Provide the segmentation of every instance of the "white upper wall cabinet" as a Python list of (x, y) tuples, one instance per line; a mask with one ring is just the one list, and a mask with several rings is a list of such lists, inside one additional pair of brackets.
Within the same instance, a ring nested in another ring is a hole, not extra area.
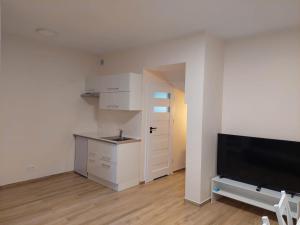
[(141, 91), (142, 83), (142, 75), (138, 74), (131, 73), (127, 73), (125, 74), (111, 75), (95, 76), (87, 77), (85, 91), (88, 92), (100, 92), (98, 93), (107, 92), (122, 92)]
[(99, 104), (100, 109), (115, 110), (136, 110), (134, 111), (142, 110), (142, 75), (138, 74), (130, 73), (125, 74), (111, 75), (91, 77), (87, 79), (86, 84), (86, 92), (95, 92), (100, 93)]

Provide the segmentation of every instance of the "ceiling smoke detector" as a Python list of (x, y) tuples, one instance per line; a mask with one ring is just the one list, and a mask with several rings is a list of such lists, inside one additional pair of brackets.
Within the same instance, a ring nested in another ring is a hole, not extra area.
[(35, 31), (39, 34), (45, 37), (53, 37), (57, 35), (58, 33), (55, 31), (43, 28), (37, 28)]

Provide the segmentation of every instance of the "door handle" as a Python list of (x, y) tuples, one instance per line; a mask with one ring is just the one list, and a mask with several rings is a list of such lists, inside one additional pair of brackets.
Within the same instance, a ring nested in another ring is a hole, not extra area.
[(155, 130), (157, 129), (157, 127), (150, 127), (150, 133), (154, 132), (152, 131)]

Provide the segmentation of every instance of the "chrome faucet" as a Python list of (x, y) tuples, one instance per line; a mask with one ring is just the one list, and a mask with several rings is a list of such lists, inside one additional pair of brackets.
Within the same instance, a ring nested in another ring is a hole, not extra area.
[(119, 137), (122, 138), (123, 136), (123, 130), (121, 128), (119, 131)]

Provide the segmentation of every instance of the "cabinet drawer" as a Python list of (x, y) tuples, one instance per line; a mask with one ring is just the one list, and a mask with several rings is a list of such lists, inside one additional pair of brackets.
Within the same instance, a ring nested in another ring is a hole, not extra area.
[(97, 163), (95, 159), (88, 159), (87, 168), (87, 169), (88, 174), (91, 174), (96, 175), (98, 170)]
[(103, 161), (110, 162), (116, 162), (117, 158), (116, 153), (116, 149), (115, 145), (112, 149), (111, 146), (113, 144), (106, 144), (106, 147), (101, 149), (99, 156), (99, 159)]
[(96, 161), (91, 160), (91, 163), (89, 159), (88, 168), (88, 173), (107, 181), (114, 183), (116, 183), (116, 166), (114, 163), (108, 162), (101, 160), (94, 160)]
[(99, 170), (98, 177), (111, 182), (116, 183), (116, 165), (114, 163), (110, 163), (105, 161), (100, 160), (99, 165), (100, 169)]
[(116, 162), (117, 154), (116, 145), (99, 141), (93, 140), (89, 140), (88, 143), (88, 157), (89, 159), (102, 160), (108, 162)]

